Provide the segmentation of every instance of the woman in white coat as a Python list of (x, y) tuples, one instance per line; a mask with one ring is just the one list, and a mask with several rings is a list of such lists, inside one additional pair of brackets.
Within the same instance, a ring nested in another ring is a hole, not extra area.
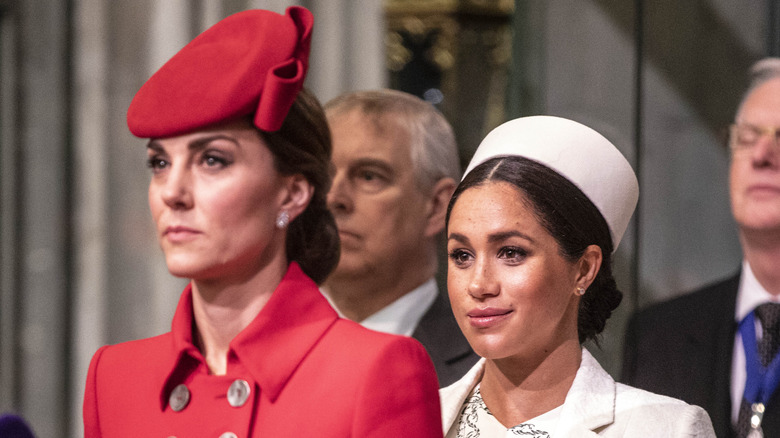
[(616, 383), (581, 344), (597, 336), (622, 298), (611, 273), (611, 256), (627, 226), (638, 199), (638, 182), (628, 162), (608, 140), (583, 124), (556, 117), (538, 116), (515, 119), (496, 128), (482, 141), (449, 204), (447, 220), (448, 289), (453, 311), (463, 333), (482, 360), (455, 384), (441, 390), (444, 433), (449, 437), (577, 437), (586, 436), (631, 437), (709, 437), (715, 435), (705, 410), (683, 402)]

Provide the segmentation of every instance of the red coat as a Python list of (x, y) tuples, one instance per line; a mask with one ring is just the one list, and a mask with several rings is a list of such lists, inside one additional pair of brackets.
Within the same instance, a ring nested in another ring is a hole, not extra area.
[[(209, 375), (205, 360), (192, 341), (192, 311), (191, 290), (189, 285), (183, 293), (174, 316), (171, 332), (152, 338), (103, 347), (96, 352), (90, 365), (84, 401), (85, 437), (219, 437), (227, 431), (238, 437), (442, 437), (437, 381), (432, 363), (423, 347), (413, 339), (374, 332), (337, 316), (312, 281), (293, 263), (268, 302), (252, 323), (231, 342), (226, 376)], [(228, 389), (238, 378), (247, 382), (248, 396), (243, 404), (234, 408), (228, 401)], [(169, 402), (174, 388), (185, 384), (189, 402)], [(177, 413), (172, 407), (183, 407)]]

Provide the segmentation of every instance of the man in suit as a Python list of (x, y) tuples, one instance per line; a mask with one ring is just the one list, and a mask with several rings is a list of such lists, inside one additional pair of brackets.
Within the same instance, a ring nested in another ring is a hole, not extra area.
[(478, 359), (459, 330), (445, 295), (439, 292), (436, 282), (438, 239), (445, 225), (446, 208), (460, 174), (460, 165), (452, 128), (440, 113), (430, 104), (414, 96), (393, 89), (349, 93), (328, 102), (325, 107), (332, 134), (335, 177), (327, 200), (337, 224), (341, 241), (341, 257), (336, 269), (325, 282), (324, 292), (341, 315), (374, 330), (414, 337), (425, 346), (435, 365), (440, 385), (444, 386), (460, 378)]
[[(730, 130), (730, 197), (732, 213), (737, 224), (743, 255), (742, 267), (736, 275), (692, 293), (648, 308), (637, 313), (629, 323), (623, 368), (623, 380), (630, 385), (678, 398), (707, 409), (718, 437), (743, 436), (761, 431), (765, 437), (780, 437), (780, 391), (775, 391), (780, 375), (771, 376), (780, 369), (775, 340), (780, 334), (772, 319), (780, 313), (772, 304), (780, 301), (780, 59), (763, 59), (751, 69), (751, 84), (744, 96)], [(751, 420), (758, 424), (751, 427)]]

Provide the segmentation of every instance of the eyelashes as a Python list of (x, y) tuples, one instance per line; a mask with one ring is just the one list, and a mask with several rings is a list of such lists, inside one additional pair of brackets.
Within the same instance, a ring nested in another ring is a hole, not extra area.
[[(529, 256), (529, 252), (525, 248), (514, 246), (505, 246), (498, 249), (495, 256), (498, 259), (509, 265), (518, 265), (523, 263)], [(475, 257), (472, 252), (464, 248), (457, 248), (448, 252), (448, 257), (456, 267), (466, 267), (474, 261)]]

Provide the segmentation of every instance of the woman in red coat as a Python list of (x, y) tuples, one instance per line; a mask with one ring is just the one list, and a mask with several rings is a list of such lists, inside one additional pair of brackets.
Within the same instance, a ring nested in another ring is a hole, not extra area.
[(147, 81), (134, 98), (128, 112), (128, 124), (133, 135), (149, 139), (147, 149), (151, 178), (148, 201), (168, 268), (173, 275), (191, 279), (179, 302), (169, 334), (101, 348), (92, 357), (83, 406), (86, 437), (441, 437), (437, 382), (430, 360), (422, 346), (412, 339), (372, 332), (337, 316), (316, 287), (338, 263), (338, 235), (324, 199), (329, 185), (330, 136), (319, 102), (303, 89), (313, 17), (306, 9), (293, 6), (283, 15), (257, 9), (230, 16), (194, 39)]

